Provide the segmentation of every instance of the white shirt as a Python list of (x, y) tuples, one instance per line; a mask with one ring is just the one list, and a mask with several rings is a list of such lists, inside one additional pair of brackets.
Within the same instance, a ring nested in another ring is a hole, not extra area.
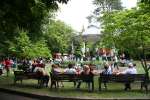
[(108, 71), (112, 73), (113, 70), (111, 66), (109, 66), (108, 69)]
[(65, 73), (70, 74), (75, 74), (76, 72), (77, 71), (73, 68), (69, 68), (71, 69), (68, 68), (66, 70), (65, 68)]
[(132, 68), (127, 68), (126, 70), (121, 73), (125, 74), (137, 74), (137, 69), (136, 71), (135, 67), (130, 67)]

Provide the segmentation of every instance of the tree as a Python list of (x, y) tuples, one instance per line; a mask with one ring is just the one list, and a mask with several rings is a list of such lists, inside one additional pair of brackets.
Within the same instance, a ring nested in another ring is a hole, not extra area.
[(83, 56), (84, 55), (82, 49), (83, 51), (83, 41), (82, 34), (84, 30), (84, 27), (80, 33), (79, 31), (79, 35), (73, 37), (72, 42), (73, 40), (74, 46), (74, 54), (76, 58), (76, 59), (80, 59), (80, 61)]
[(41, 25), (46, 22), (45, 19), (53, 14), (58, 8), (58, 3), (66, 3), (70, 0), (1, 0), (0, 3), (0, 37), (4, 38), (0, 40), (0, 48), (2, 48), (6, 49), (1, 51), (7, 51), (8, 46), (6, 42), (8, 40), (13, 42), (14, 38), (15, 37), (17, 36), (19, 32), (17, 30), (18, 28), (26, 30), (28, 30), (28, 34), (27, 34), (30, 38), (31, 39), (35, 41), (37, 40), (41, 40), (39, 38), (42, 34), (41, 27), (42, 29)]
[(107, 12), (108, 11), (109, 12), (113, 10), (121, 10), (122, 8), (121, 4), (121, 0), (94, 0), (93, 2), (97, 7), (94, 12), (96, 13), (94, 14), (99, 14), (101, 12)]
[(61, 3), (66, 3), (70, 0), (2, 0), (4, 1), (0, 1), (0, 18), (1, 20), (0, 25), (0, 29), (1, 33), (3, 32), (7, 33), (14, 32), (14, 29), (18, 27), (19, 26), (20, 28), (24, 28), (28, 30), (32, 33), (34, 32), (38, 32), (39, 29), (43, 19), (49, 12), (50, 11), (57, 10), (58, 8), (58, 2)]
[(83, 45), (78, 42), (80, 41), (76, 41), (74, 45), (75, 45), (75, 50), (74, 54), (76, 57), (77, 58), (81, 59), (83, 54), (81, 50), (82, 46)]
[(68, 53), (68, 49), (70, 45), (71, 47), (71, 42), (72, 44), (71, 40), (74, 35), (74, 30), (68, 25), (61, 21), (57, 20), (58, 21), (53, 20), (47, 27), (47, 31), (45, 33), (45, 38), (47, 41), (48, 46), (49, 48), (52, 52), (53, 53), (59, 52), (64, 53)]
[(140, 0), (141, 3), (150, 4), (150, 0)]
[(29, 56), (29, 51), (31, 50), (29, 50), (31, 47), (31, 40), (30, 42), (28, 35), (27, 37), (27, 32), (23, 31), (22, 30), (17, 38), (16, 36), (14, 42), (8, 41), (9, 47), (9, 49), (8, 49), (11, 55), (12, 54), (14, 55), (12, 56), (16, 56), (20, 58), (24, 57), (22, 58)]
[(35, 43), (32, 43), (32, 46), (30, 50), (31, 50), (30, 53), (29, 57), (34, 58), (40, 57), (51, 58), (52, 57), (51, 52), (48, 47), (46, 41), (43, 39)]
[(102, 40), (101, 42), (105, 45), (112, 45), (113, 42), (115, 46), (115, 47), (121, 50), (126, 51), (133, 57), (138, 57), (138, 59), (141, 59), (141, 63), (144, 69), (147, 76), (148, 78), (148, 73), (149, 69), (146, 62), (147, 56), (146, 54), (149, 54), (149, 50), (148, 47), (150, 47), (150, 10), (149, 12), (150, 7), (149, 5), (142, 3), (143, 4), (139, 4), (138, 8), (136, 8), (129, 10), (119, 11), (109, 12), (109, 16), (107, 16), (108, 12), (104, 14), (101, 18), (102, 18), (103, 32), (102, 36)]
[[(104, 42), (108, 42), (110, 43), (105, 43), (105, 48), (106, 47), (111, 48), (115, 46), (115, 40), (112, 35), (111, 32), (112, 34), (111, 30), (112, 32), (113, 27), (116, 27), (113, 25), (113, 21), (115, 20), (112, 19), (113, 15), (113, 13), (117, 12), (123, 9), (122, 5), (121, 4), (121, 0), (94, 0), (93, 2), (97, 7), (94, 12), (97, 16), (96, 18), (98, 22), (99, 20), (100, 24), (100, 25), (102, 29), (106, 26), (106, 27), (109, 26), (111, 23), (111, 27), (110, 27), (107, 29), (105, 28), (104, 32), (103, 30), (102, 33), (106, 33), (101, 36), (102, 37), (101, 39), (103, 40), (100, 40)], [(102, 47), (104, 47), (104, 45), (101, 43), (97, 43)], [(109, 38), (108, 40), (110, 41), (104, 41), (107, 40), (108, 37)], [(105, 38), (105, 39), (103, 38), (104, 36)], [(110, 38), (111, 36), (111, 40)]]
[(46, 42), (43, 40), (41, 40), (35, 43), (32, 43), (28, 36), (27, 37), (28, 32), (26, 31), (20, 31), (20, 32), (19, 36), (15, 37), (15, 38), (14, 42), (12, 42), (8, 41), (9, 47), (9, 52), (6, 53), (9, 53), (13, 56), (20, 58), (29, 58), (44, 57), (51, 57), (51, 53), (47, 46)]

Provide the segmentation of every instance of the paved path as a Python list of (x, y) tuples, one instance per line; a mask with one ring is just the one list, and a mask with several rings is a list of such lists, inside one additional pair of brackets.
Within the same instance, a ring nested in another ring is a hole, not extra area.
[(8, 93), (2, 92), (0, 92), (0, 100), (38, 100), (38, 99), (27, 97), (22, 96)]

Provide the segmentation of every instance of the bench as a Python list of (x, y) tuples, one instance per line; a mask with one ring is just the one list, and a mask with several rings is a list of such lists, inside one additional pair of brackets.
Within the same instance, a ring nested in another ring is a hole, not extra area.
[(106, 90), (107, 88), (107, 83), (112, 82), (125, 83), (123, 84), (127, 83), (140, 82), (141, 84), (141, 89), (144, 87), (147, 93), (148, 91), (148, 79), (145, 74), (133, 74), (119, 75), (108, 75), (100, 74), (99, 81), (99, 89), (101, 92), (101, 86), (103, 82)]
[[(84, 75), (70, 74), (64, 74), (66, 73), (60, 74), (56, 74), (50, 73), (51, 80), (51, 84), (50, 87), (52, 88), (54, 84), (56, 89), (58, 87), (57, 83), (60, 82), (73, 82), (74, 84), (74, 88), (76, 86), (76, 82), (81, 82), (79, 83), (84, 82), (91, 83), (92, 85), (92, 91), (94, 91), (94, 77), (89, 77), (88, 75)], [(89, 88), (90, 90), (90, 87)]]
[(32, 79), (38, 80), (38, 86), (40, 86), (41, 87), (43, 82), (42, 81), (42, 77), (41, 73), (35, 72), (37, 73), (33, 72), (29, 72), (19, 71), (14, 71), (14, 83), (15, 85), (17, 81), (20, 81), (22, 85), (22, 82), (23, 80)]

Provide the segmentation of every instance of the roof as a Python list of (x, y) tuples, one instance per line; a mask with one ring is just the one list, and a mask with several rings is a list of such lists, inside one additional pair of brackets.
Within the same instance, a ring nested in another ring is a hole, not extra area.
[(93, 25), (92, 25), (88, 26), (88, 27), (82, 34), (82, 35), (95, 34), (100, 34), (100, 29), (97, 27)]

